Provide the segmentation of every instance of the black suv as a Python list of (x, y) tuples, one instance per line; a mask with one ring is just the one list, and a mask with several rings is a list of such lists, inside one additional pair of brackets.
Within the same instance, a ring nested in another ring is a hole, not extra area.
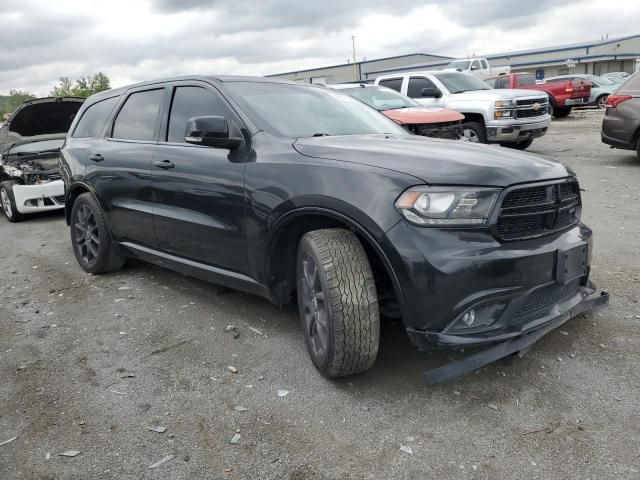
[(413, 343), (421, 348), (499, 344), (429, 374), (429, 381), (440, 381), (520, 350), (576, 314), (604, 302), (588, 279), (592, 231), (580, 222), (581, 202), (577, 177), (562, 164), (528, 154), (462, 142), (429, 139), (411, 134), (355, 98), (331, 89), (257, 78), (220, 76), (179, 78), (139, 84), (90, 96), (78, 114), (63, 149), (62, 170), (66, 186), (66, 212), (75, 256), (83, 269), (96, 274), (122, 268), (126, 257), (135, 257), (285, 304), (297, 294), (300, 316), (310, 356), (318, 369), (330, 378), (368, 370), (375, 361), (379, 345), (380, 315), (401, 317)]

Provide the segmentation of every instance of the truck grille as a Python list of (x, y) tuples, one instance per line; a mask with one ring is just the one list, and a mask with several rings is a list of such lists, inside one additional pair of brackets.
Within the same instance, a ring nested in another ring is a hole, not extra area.
[(514, 323), (521, 324), (544, 317), (550, 313), (553, 306), (568, 300), (577, 294), (580, 288), (580, 279), (577, 279), (565, 285), (553, 284), (534, 291), (528, 296), (518, 311), (514, 316)]
[(548, 98), (534, 98), (528, 99), (516, 100), (516, 118), (527, 118), (541, 116), (546, 114), (548, 110)]
[(503, 240), (511, 241), (547, 235), (564, 229), (579, 222), (581, 201), (579, 186), (576, 181), (569, 181), (543, 185), (523, 187), (512, 190), (503, 199), (498, 220), (494, 230), (497, 236)]

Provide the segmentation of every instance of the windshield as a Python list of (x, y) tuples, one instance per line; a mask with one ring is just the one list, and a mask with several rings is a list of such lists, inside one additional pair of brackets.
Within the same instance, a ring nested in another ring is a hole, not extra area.
[(593, 75), (588, 75), (587, 78), (594, 83), (601, 86), (610, 86), (616, 84), (609, 79)]
[(46, 140), (29, 143), (24, 144), (13, 147), (8, 151), (9, 154), (30, 153), (36, 153), (54, 150), (61, 148), (65, 140), (64, 138), (59, 138), (61, 139)]
[(448, 64), (447, 68), (457, 69), (466, 70), (469, 68), (471, 62), (466, 60), (458, 60), (460, 61), (455, 61)]
[(350, 96), (328, 88), (276, 83), (233, 82), (226, 85), (229, 90), (259, 128), (266, 130), (275, 135), (290, 138), (321, 136), (393, 133), (401, 135), (410, 134), (394, 122), (363, 103)]
[(363, 102), (377, 110), (381, 111), (422, 106), (413, 100), (387, 87), (359, 87), (340, 90)]
[(436, 74), (437, 78), (441, 81), (450, 93), (454, 94), (468, 91), (485, 90), (492, 89), (485, 83), (476, 77), (467, 74), (450, 72), (451, 73), (440, 73)]

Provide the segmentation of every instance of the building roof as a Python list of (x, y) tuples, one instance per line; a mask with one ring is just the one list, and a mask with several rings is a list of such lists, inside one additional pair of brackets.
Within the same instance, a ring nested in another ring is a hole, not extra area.
[[(451, 60), (454, 57), (451, 57), (433, 54), (416, 52), (418, 53), (415, 53), (391, 56), (356, 62), (356, 65), (362, 65), (375, 62), (389, 60), (404, 58), (406, 57), (421, 56)], [(353, 62), (348, 63), (338, 64), (328, 66), (307, 68), (267, 75), (264, 77), (270, 77), (274, 76), (287, 75), (304, 72), (308, 72), (333, 68), (337, 68), (347, 66), (352, 66)]]
[[(533, 49), (491, 54), (484, 56), (489, 60), (498, 58), (523, 56), (548, 53), (552, 53), (583, 48), (589, 48), (606, 45), (622, 41), (640, 37), (640, 34), (611, 38), (604, 40), (593, 42), (585, 42)], [(428, 63), (419, 63), (400, 67), (396, 67), (367, 72), (368, 74), (392, 72), (400, 70), (415, 69), (430, 69), (448, 64), (450, 62), (432, 62)], [(623, 57), (628, 57), (639, 56), (640, 54), (636, 53), (622, 53), (602, 52), (598, 54), (584, 55), (573, 58), (575, 60), (585, 59), (593, 57), (608, 57), (612, 56)], [(511, 64), (512, 67), (526, 66), (539, 64), (558, 63), (566, 61), (566, 57), (561, 59)]]

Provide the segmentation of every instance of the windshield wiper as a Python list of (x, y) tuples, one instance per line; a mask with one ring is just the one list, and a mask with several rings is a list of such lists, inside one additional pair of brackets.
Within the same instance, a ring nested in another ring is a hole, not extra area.
[(9, 155), (14, 155), (20, 157), (38, 156), (41, 155), (59, 153), (61, 149), (57, 148), (59, 149), (53, 149), (45, 150), (38, 152), (20, 152), (12, 154), (10, 152)]
[(330, 136), (329, 134), (325, 133), (316, 133), (311, 136), (313, 137), (319, 137)]

